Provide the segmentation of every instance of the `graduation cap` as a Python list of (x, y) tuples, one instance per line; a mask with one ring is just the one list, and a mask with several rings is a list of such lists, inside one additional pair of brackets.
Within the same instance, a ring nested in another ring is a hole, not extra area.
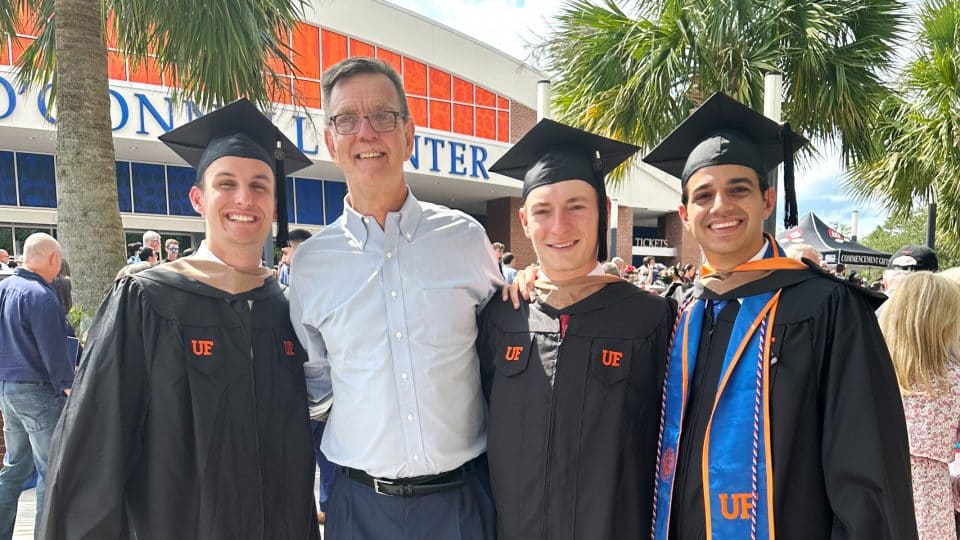
[(278, 229), (276, 243), (283, 247), (287, 244), (286, 174), (295, 172), (312, 164), (311, 160), (247, 99), (243, 98), (212, 112), (211, 112), (159, 137), (161, 141), (197, 170), (197, 185), (201, 181), (206, 168), (217, 159), (228, 156), (256, 159), (268, 164), (274, 172)]
[(797, 225), (797, 207), (792, 155), (809, 141), (791, 130), (789, 123), (779, 124), (719, 91), (710, 97), (643, 159), (647, 163), (680, 179), (684, 187), (691, 176), (699, 169), (710, 166), (731, 164), (746, 166), (755, 170), (761, 180), (780, 163), (784, 164), (785, 212), (784, 223), (787, 229)]
[(639, 147), (594, 134), (544, 118), (529, 131), (488, 170), (524, 181), (521, 199), (525, 199), (534, 188), (564, 181), (579, 179), (587, 182), (597, 190), (599, 213), (598, 260), (605, 260), (607, 256), (607, 223), (606, 194), (604, 176), (638, 151)]

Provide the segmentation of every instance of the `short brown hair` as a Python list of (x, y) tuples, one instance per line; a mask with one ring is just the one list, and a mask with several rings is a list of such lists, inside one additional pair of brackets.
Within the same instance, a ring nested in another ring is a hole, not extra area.
[(353, 57), (341, 61), (327, 69), (322, 75), (321, 81), (322, 101), (323, 110), (328, 119), (330, 111), (328, 107), (332, 92), (337, 83), (345, 79), (364, 74), (380, 74), (385, 76), (391, 81), (400, 100), (401, 115), (405, 118), (410, 118), (409, 109), (401, 78), (393, 68), (381, 60), (367, 57)]

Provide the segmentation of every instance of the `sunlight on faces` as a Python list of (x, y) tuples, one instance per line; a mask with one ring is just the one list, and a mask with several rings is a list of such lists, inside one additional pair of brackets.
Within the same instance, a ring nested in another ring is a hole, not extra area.
[[(344, 173), (349, 185), (394, 183), (398, 186), (403, 186), (403, 164), (412, 155), (414, 140), (414, 121), (399, 116), (395, 130), (378, 134), (372, 127), (368, 119), (363, 119), (359, 133), (344, 135), (337, 133), (332, 124), (328, 124), (324, 133), (325, 144), (333, 160)], [(359, 74), (339, 81), (331, 90), (329, 111), (331, 116), (350, 114), (365, 116), (378, 112), (392, 111), (403, 112), (400, 98), (390, 79), (385, 74)]]
[(531, 191), (519, 212), (519, 216), (526, 235), (532, 242), (542, 267), (552, 281), (562, 281), (586, 275), (596, 267), (599, 211), (597, 191), (587, 182), (579, 179), (564, 181), (538, 187)]
[(211, 250), (215, 252), (219, 249), (261, 251), (264, 243), (271, 234), (276, 207), (274, 185), (274, 174), (270, 166), (257, 159), (227, 156), (214, 160), (206, 169), (201, 186), (192, 186), (189, 197), (193, 206), (204, 218), (206, 223), (206, 240)]
[(740, 165), (717, 165), (702, 168), (691, 176), (685, 187), (688, 198), (687, 204), (679, 206), (679, 215), (685, 226), (700, 244), (707, 261), (716, 269), (728, 269), (750, 260), (763, 246), (763, 222), (773, 211), (776, 199), (776, 192), (772, 188), (761, 194), (757, 173), (751, 168)]

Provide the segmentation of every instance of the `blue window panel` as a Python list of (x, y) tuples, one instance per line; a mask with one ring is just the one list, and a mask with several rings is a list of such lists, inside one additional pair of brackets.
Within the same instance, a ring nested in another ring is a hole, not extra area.
[(134, 211), (138, 213), (161, 214), (167, 214), (165, 179), (164, 165), (138, 163), (134, 162), (131, 167), (132, 171), (134, 203)]
[(196, 172), (193, 168), (176, 166), (167, 166), (167, 184), (170, 215), (191, 216), (198, 216), (199, 214), (194, 210), (189, 198), (189, 194), (191, 187), (195, 184), (196, 176)]
[(20, 202), (22, 206), (56, 208), (56, 190), (54, 157), (50, 155), (17, 152), (16, 157), (18, 175)]
[(16, 205), (16, 183), (14, 161), (14, 152), (0, 152), (0, 205)]
[(325, 212), (326, 224), (332, 223), (342, 215), (343, 211), (343, 200), (347, 192), (347, 188), (345, 182), (329, 181), (323, 181), (324, 191), (324, 195), (326, 202)]
[(118, 205), (120, 212), (132, 212), (132, 198), (130, 180), (130, 163), (123, 161), (117, 161), (115, 165), (116, 167), (116, 175), (118, 199)]
[(296, 221), (294, 202), (294, 179), (291, 177), (285, 177), (286, 201), (286, 207), (288, 223), (295, 223)]
[(304, 224), (323, 225), (323, 184), (320, 180), (297, 178), (295, 179), (296, 189), (296, 195), (297, 215), (296, 223)]

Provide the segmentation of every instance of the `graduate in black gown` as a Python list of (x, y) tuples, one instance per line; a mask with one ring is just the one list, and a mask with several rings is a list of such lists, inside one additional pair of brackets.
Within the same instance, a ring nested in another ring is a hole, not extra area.
[(484, 310), (477, 342), (484, 388), (489, 404), (488, 458), (500, 540), (569, 539), (638, 539), (649, 535), (661, 384), (673, 314), (672, 304), (621, 279), (604, 274), (599, 262), (607, 258), (608, 206), (603, 176), (634, 153), (638, 148), (543, 119), (490, 169), (525, 181), (520, 219), (541, 263), (540, 278), (535, 284), (536, 300), (515, 310), (510, 303), (491, 302)]
[(656, 540), (825, 539), (912, 539), (917, 537), (912, 501), (908, 441), (895, 372), (873, 313), (883, 297), (785, 257), (773, 237), (762, 235), (763, 220), (771, 214), (777, 197), (765, 174), (784, 161), (787, 227), (797, 222), (791, 157), (806, 141), (787, 126), (773, 122), (721, 93), (711, 97), (644, 159), (682, 180), (681, 220), (701, 245), (706, 262), (700, 292), (682, 311), (667, 368), (658, 467), (654, 536)]
[(195, 255), (118, 280), (95, 317), (73, 390), (55, 434), (49, 468), (48, 493), (39, 538), (50, 539), (310, 539), (319, 537), (312, 492), (314, 469), (303, 368), (306, 356), (289, 322), (287, 301), (270, 270), (260, 265), (264, 242), (269, 238), (275, 211), (281, 216), (279, 242), (286, 232), (282, 170), (293, 171), (311, 162), (248, 101), (240, 100), (167, 134), (161, 138), (197, 170), (197, 183), (188, 194), (194, 209), (205, 218), (206, 238)]

